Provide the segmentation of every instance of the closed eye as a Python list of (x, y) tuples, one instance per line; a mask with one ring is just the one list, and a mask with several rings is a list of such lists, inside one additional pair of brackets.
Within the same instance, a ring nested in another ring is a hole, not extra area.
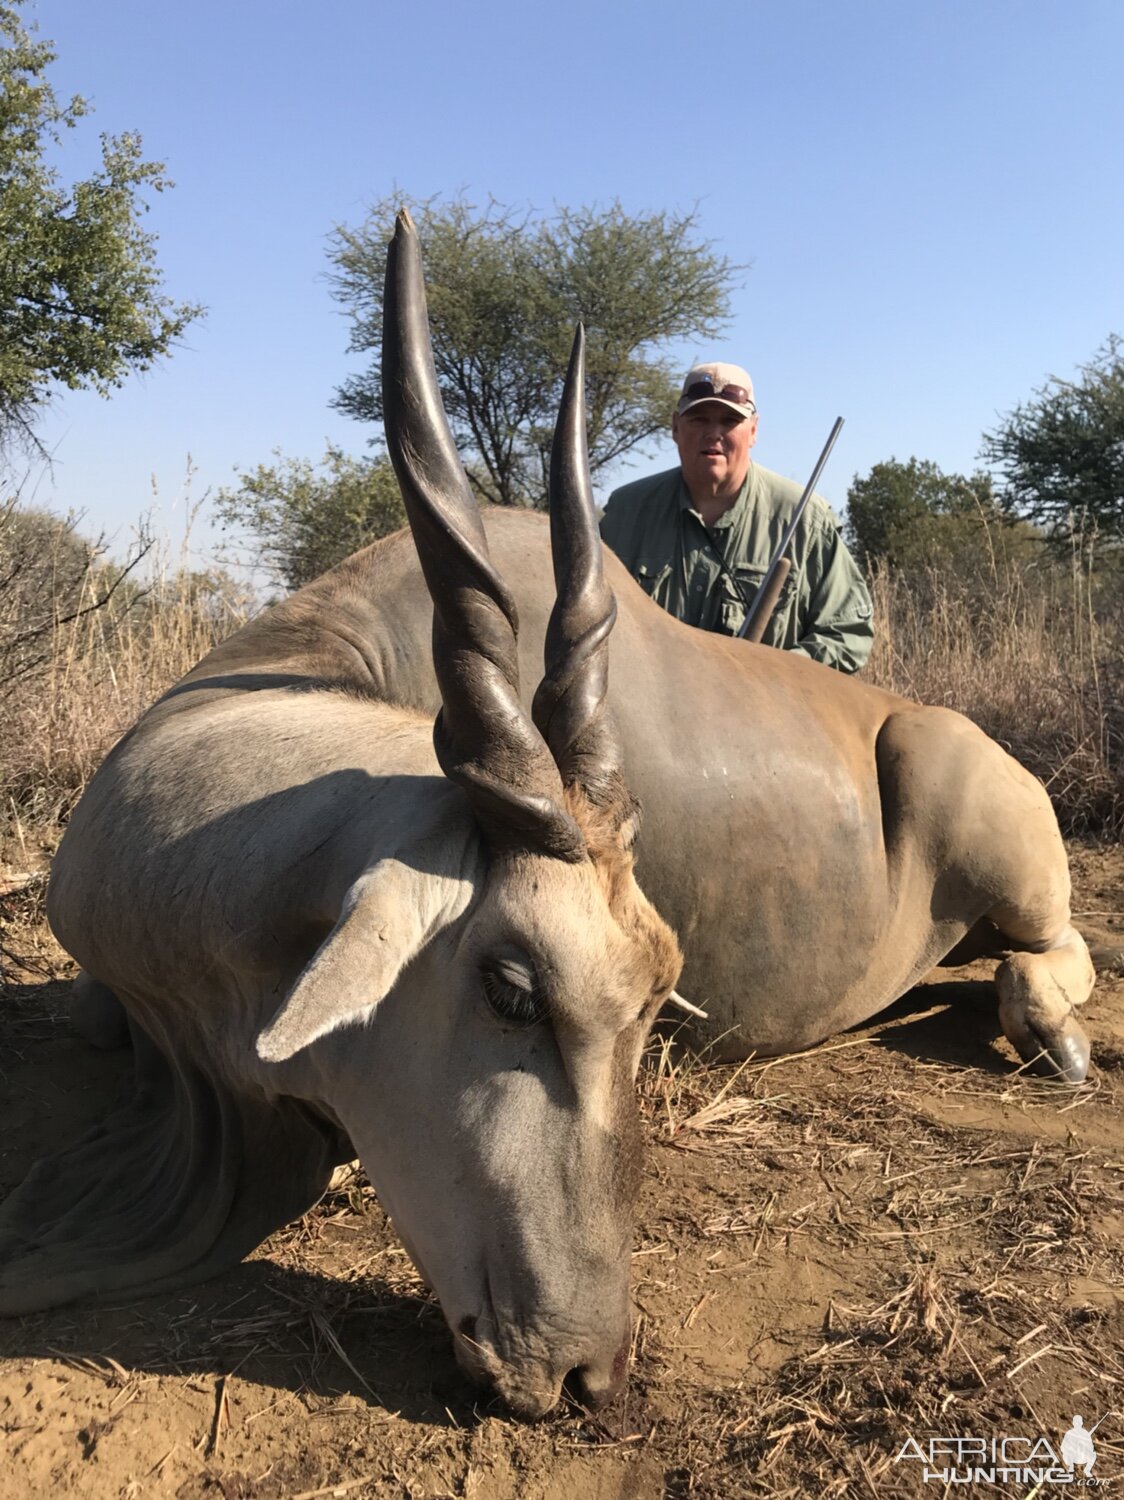
[(547, 1005), (533, 973), (520, 965), (502, 959), (481, 968), (481, 981), (487, 1003), (497, 1018), (510, 1025), (531, 1026), (544, 1019), (547, 1013)]

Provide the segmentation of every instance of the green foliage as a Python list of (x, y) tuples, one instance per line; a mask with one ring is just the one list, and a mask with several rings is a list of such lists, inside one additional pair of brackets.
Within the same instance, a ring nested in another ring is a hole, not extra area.
[(893, 459), (875, 465), (865, 478), (854, 477), (847, 496), (847, 537), (854, 554), (866, 567), (887, 562), (904, 569), (924, 565), (951, 566), (972, 565), (984, 548), (990, 553), (997, 547), (1007, 550), (1029, 541), (1029, 528), (1013, 529), (999, 506), (988, 474), (945, 474), (935, 463), (911, 457), (906, 464)]
[(225, 527), (239, 527), (257, 539), (257, 560), (288, 587), (299, 588), (364, 545), (405, 525), (407, 520), (392, 467), (385, 456), (359, 461), (330, 446), (319, 469), (304, 459), (287, 458), (275, 450), (276, 462), (241, 473), (239, 487), (220, 490), (214, 508)]
[[(503, 504), (545, 506), (550, 443), (575, 324), (580, 318), (586, 326), (588, 430), (592, 473), (667, 428), (678, 391), (678, 373), (658, 356), (671, 342), (712, 340), (728, 321), (730, 289), (740, 268), (715, 253), (710, 242), (698, 240), (698, 212), (630, 216), (617, 202), (606, 208), (559, 209), (549, 218), (518, 214), (493, 202), (483, 211), (461, 198), (410, 203), (424, 252), (431, 328), (438, 381), (455, 438), (480, 498)], [(402, 198), (377, 202), (358, 229), (337, 228), (332, 252), (334, 293), (352, 319), (351, 351), (373, 355), (369, 368), (340, 387), (335, 405), (366, 423), (383, 420), (379, 366), (386, 248)]]
[(128, 373), (147, 369), (168, 350), (200, 308), (165, 299), (155, 258), (155, 237), (140, 228), (144, 192), (168, 187), (161, 163), (143, 161), (138, 135), (101, 136), (101, 170), (67, 188), (47, 160), (89, 110), (80, 96), (61, 104), (45, 76), (56, 52), (22, 24), (18, 4), (0, 4), (0, 217), (4, 239), (0, 260), (0, 442), (30, 437), (33, 418), (56, 384), (108, 394)]
[(1102, 542), (1117, 544), (1124, 540), (1124, 341), (1112, 334), (1090, 362), (1080, 368), (1080, 378), (1072, 382), (1053, 377), (1027, 402), (1016, 407), (994, 431), (984, 434), (981, 454), (1003, 476), (1002, 502), (1012, 511), (1045, 528), (1052, 539), (1066, 541), (1076, 533), (1094, 530)]

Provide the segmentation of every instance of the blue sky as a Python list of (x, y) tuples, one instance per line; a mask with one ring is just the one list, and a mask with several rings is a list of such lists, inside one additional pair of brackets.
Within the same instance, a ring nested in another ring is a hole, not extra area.
[[(194, 501), (280, 450), (317, 459), (328, 439), (359, 454), (371, 432), (329, 409), (335, 387), (359, 362), (346, 354), (348, 327), (326, 284), (328, 234), (396, 187), (419, 197), (456, 192), (544, 209), (619, 199), (631, 213), (699, 205), (702, 232), (734, 261), (751, 263), (721, 346), (678, 350), (684, 367), (700, 354), (731, 358), (752, 370), (761, 414), (758, 460), (803, 482), (837, 414), (848, 420), (820, 489), (841, 510), (851, 476), (890, 456), (930, 458), (949, 470), (975, 467), (981, 432), (1052, 374), (1070, 376), (1124, 320), (1124, 5), (1118, 0), (804, 0), (706, 8), (612, 0), (547, 7), (482, 0), (477, 5), (375, 0), (195, 0), (191, 7), (136, 0), (40, 0), (24, 10), (60, 53), (52, 75), (58, 93), (82, 92), (97, 111), (66, 144), (67, 175), (90, 170), (98, 131), (139, 130), (148, 156), (165, 160), (176, 185), (151, 210), (169, 294), (209, 308), (167, 363), (105, 400), (66, 393), (39, 428), (55, 465), (26, 482), (37, 503), (86, 511), (86, 531), (104, 528), (122, 539), (157, 494), (159, 525), (181, 528), (189, 454)], [(635, 463), (632, 474), (671, 464), (669, 440)]]

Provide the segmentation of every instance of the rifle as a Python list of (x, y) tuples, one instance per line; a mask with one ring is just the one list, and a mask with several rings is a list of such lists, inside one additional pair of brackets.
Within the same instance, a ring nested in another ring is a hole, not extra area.
[(825, 466), (844, 423), (844, 418), (838, 417), (798, 504), (751, 605), (737, 636), (756, 643), (760, 641), (776, 606), (781, 591), (791, 569), (791, 563), (784, 555), (790, 543), (805, 509)]

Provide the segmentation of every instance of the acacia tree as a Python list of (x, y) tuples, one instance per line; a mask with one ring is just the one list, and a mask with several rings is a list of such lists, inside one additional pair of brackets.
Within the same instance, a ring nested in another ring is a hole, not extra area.
[(1002, 501), (1012, 511), (1044, 527), (1055, 540), (1067, 540), (1075, 530), (1094, 528), (1101, 539), (1118, 543), (1124, 539), (1124, 341), (1112, 334), (1072, 382), (1053, 377), (1026, 402), (1016, 407), (994, 431), (984, 434), (981, 456), (1002, 475)]
[(140, 228), (145, 192), (159, 192), (169, 185), (162, 164), (143, 160), (139, 135), (102, 136), (100, 169), (86, 179), (65, 187), (47, 157), (89, 111), (80, 96), (60, 103), (45, 75), (57, 53), (22, 23), (18, 3), (0, 4), (0, 213), (4, 241), (0, 256), (0, 443), (32, 438), (33, 420), (56, 385), (108, 393), (131, 372), (147, 369), (166, 352), (201, 309), (166, 299), (155, 257), (155, 236)]
[[(484, 211), (460, 198), (409, 203), (424, 251), (432, 338), (439, 385), (455, 438), (480, 498), (507, 505), (544, 505), (550, 443), (575, 322), (585, 322), (590, 467), (594, 473), (667, 427), (678, 391), (678, 375), (660, 354), (674, 342), (712, 340), (728, 322), (730, 291), (741, 270), (698, 237), (698, 211), (631, 216), (616, 202), (605, 208), (558, 209), (550, 218), (517, 212), (492, 201)], [(337, 227), (331, 252), (333, 292), (352, 320), (351, 351), (372, 355), (368, 369), (344, 382), (335, 399), (336, 407), (364, 422), (382, 421), (380, 364), (386, 247), (402, 197), (377, 202), (359, 228)]]

